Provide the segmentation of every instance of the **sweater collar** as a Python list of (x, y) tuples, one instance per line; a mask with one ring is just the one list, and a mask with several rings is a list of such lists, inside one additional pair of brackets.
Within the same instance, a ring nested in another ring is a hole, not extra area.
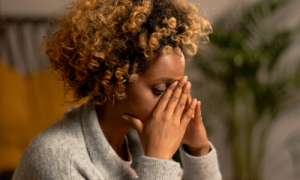
[[(110, 145), (104, 135), (99, 124), (95, 107), (92, 104), (91, 99), (84, 104), (83, 104), (81, 120), (83, 133), (88, 153), (92, 162), (103, 175), (107, 176), (102, 178), (107, 179), (133, 179), (137, 177), (136, 172), (132, 168), (125, 164), (122, 160), (116, 153)], [(133, 162), (132, 167), (135, 168), (140, 158), (143, 154), (143, 150), (139, 141), (136, 131), (132, 130), (127, 134), (130, 149), (133, 158)]]

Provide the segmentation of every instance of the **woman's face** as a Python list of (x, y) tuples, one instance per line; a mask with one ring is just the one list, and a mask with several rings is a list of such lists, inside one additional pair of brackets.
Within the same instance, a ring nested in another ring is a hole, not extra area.
[(121, 114), (127, 113), (140, 119), (141, 121), (146, 122), (149, 118), (160, 98), (163, 93), (170, 84), (176, 80), (179, 80), (183, 75), (185, 67), (185, 59), (180, 48), (176, 46), (170, 54), (166, 55), (162, 54), (158, 54), (151, 60), (148, 68), (145, 72), (141, 73), (137, 81), (127, 84), (126, 91), (127, 97), (122, 100), (117, 102), (117, 109), (121, 111)]

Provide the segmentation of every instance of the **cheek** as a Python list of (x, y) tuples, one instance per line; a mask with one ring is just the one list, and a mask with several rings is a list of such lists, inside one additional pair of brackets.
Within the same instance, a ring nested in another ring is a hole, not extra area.
[(151, 90), (146, 90), (148, 91), (141, 91), (145, 93), (135, 93), (132, 97), (131, 105), (134, 112), (132, 112), (134, 116), (137, 116), (140, 120), (145, 121), (149, 118), (153, 111), (155, 107), (158, 102), (159, 98), (158, 96), (154, 96)]

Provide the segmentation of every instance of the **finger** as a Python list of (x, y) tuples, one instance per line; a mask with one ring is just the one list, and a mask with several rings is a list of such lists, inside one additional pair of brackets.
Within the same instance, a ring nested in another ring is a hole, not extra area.
[(190, 120), (192, 116), (195, 112), (196, 104), (197, 104), (197, 100), (195, 98), (190, 105), (188, 111), (186, 112), (185, 113), (181, 121), (181, 123), (183, 126), (183, 127), (187, 128), (186, 127)]
[[(190, 93), (189, 96), (186, 102), (185, 108), (183, 113), (181, 115), (181, 119), (184, 114), (189, 108), (189, 106), (192, 100), (191, 95)], [(191, 89), (191, 88), (190, 87), (190, 89)]]
[[(191, 93), (188, 98), (187, 103), (185, 107), (185, 111), (187, 111), (191, 102), (192, 102), (192, 100)], [(194, 115), (192, 115), (192, 118), (194, 118)]]
[(177, 117), (181, 116), (184, 109), (185, 109), (185, 105), (189, 96), (190, 92), (191, 83), (189, 82), (187, 82), (184, 86), (184, 87), (180, 96), (179, 102), (178, 103), (174, 111), (173, 117)]
[[(189, 98), (188, 96), (185, 106), (185, 110), (184, 108), (185, 111), (188, 110), (188, 107), (191, 102), (191, 95), (189, 95)], [(184, 76), (187, 77), (188, 79), (188, 76)]]
[(183, 77), (178, 83), (169, 100), (165, 110), (166, 113), (172, 113), (173, 115), (176, 105), (177, 107), (177, 104), (181, 95), (182, 90), (185, 84), (187, 79), (185, 78), (187, 77)]
[(195, 115), (195, 121), (197, 124), (202, 123), (201, 108), (201, 101), (198, 101), (197, 103)]
[(188, 98), (186, 103), (185, 110), (188, 110), (190, 104), (192, 100), (191, 93)]
[(136, 130), (139, 134), (143, 132), (144, 126), (142, 122), (137, 118), (127, 114), (124, 114), (122, 117), (128, 121), (132, 128)]
[(158, 103), (157, 104), (156, 108), (154, 109), (154, 113), (161, 112), (163, 112), (165, 110), (166, 106), (167, 105), (170, 98), (170, 97), (175, 89), (178, 83), (178, 81), (173, 82), (170, 86), (169, 86), (161, 97)]

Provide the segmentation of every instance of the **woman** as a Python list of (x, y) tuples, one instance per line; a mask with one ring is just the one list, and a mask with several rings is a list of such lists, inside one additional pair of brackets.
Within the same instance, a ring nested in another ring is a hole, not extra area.
[[(185, 57), (194, 55), (197, 51), (198, 46), (207, 41), (211, 28), (210, 23), (197, 15), (197, 10), (194, 6), (183, 1), (165, 0), (156, 1), (144, 0), (79, 0), (74, 3), (66, 17), (60, 20), (61, 29), (54, 34), (52, 40), (47, 40), (47, 53), (54, 69), (61, 74), (63, 80), (74, 93), (76, 100), (89, 96), (90, 100), (81, 105), (75, 106), (67, 110), (62, 119), (44, 131), (34, 138), (24, 152), (12, 179), (148, 179), (205, 179), (214, 180), (221, 179), (217, 159), (216, 151), (207, 138), (205, 128), (202, 121), (199, 101), (191, 99), (190, 92), (191, 85), (183, 75), (185, 66)], [(179, 147), (184, 173), (177, 162), (171, 161), (172, 157)]]

